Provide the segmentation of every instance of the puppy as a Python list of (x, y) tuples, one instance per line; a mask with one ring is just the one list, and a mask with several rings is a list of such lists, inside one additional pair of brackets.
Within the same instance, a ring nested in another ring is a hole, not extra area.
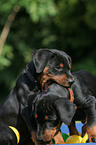
[[(74, 95), (73, 101), (70, 100), (70, 93), (67, 88), (55, 83), (50, 86), (47, 91), (36, 93), (38, 94), (34, 94), (34, 96), (30, 96), (29, 103), (29, 110), (28, 108), (27, 113), (29, 112), (29, 116), (25, 117), (27, 123), (30, 129), (31, 128), (33, 124), (33, 123), (32, 119), (36, 120), (36, 126), (35, 131), (37, 131), (37, 140), (43, 142), (43, 143), (47, 143), (51, 141), (59, 131), (62, 122), (63, 122), (70, 127), (69, 128), (73, 129), (73, 131), (73, 133), (71, 129), (71, 134), (75, 134), (76, 129), (74, 130), (75, 127), (73, 123), (72, 125), (72, 121), (80, 120), (81, 121), (85, 121), (87, 125), (87, 130), (89, 137), (89, 141), (91, 142), (96, 139), (96, 111), (95, 107), (96, 101), (95, 97), (96, 95), (96, 78), (90, 73), (86, 71), (78, 71), (73, 73), (74, 81), (74, 82), (71, 87), (73, 91)], [(24, 114), (24, 111), (23, 113), (25, 116), (27, 115)], [(31, 129), (29, 130), (32, 131)], [(29, 125), (28, 123), (29, 121)]]
[(65, 53), (61, 51), (53, 49), (41, 49), (34, 51), (32, 57), (33, 57), (32, 61), (28, 64), (25, 70), (21, 73), (16, 82), (16, 84), (15, 86), (3, 103), (0, 106), (0, 145), (1, 145), (3, 141), (4, 145), (10, 145), (8, 144), (15, 145), (17, 144), (16, 131), (14, 134), (14, 130), (12, 130), (9, 126), (15, 127), (18, 131), (20, 135), (20, 140), (19, 145), (27, 145), (30, 140), (32, 145), (31, 136), (29, 130), (28, 130), (24, 120), (23, 121), (22, 115), (22, 111), (24, 108), (28, 103), (29, 95), (31, 95), (37, 92), (42, 89), (44, 85), (49, 79), (57, 82), (66, 86), (69, 86), (71, 82), (72, 84), (73, 78), (73, 77), (70, 71), (71, 65), (71, 58)]
[[(70, 87), (70, 86), (74, 81), (74, 79), (71, 73), (71, 60), (70, 56), (68, 56), (65, 52), (56, 50), (54, 49), (46, 49), (45, 51), (40, 49), (41, 50), (34, 52), (36, 53), (34, 58), (33, 59), (34, 64), (36, 69), (36, 72), (39, 73), (42, 71), (41, 75), (38, 78), (40, 82), (42, 85), (43, 88), (45, 83), (49, 85), (50, 84), (50, 80), (53, 80), (61, 85), (68, 87)], [(42, 56), (42, 61), (41, 59)]]
[(56, 140), (55, 136), (59, 133), (62, 122), (63, 122), (68, 125), (69, 125), (74, 115), (76, 108), (75, 110), (76, 105), (72, 103), (69, 99), (69, 93), (67, 89), (62, 86), (59, 85), (55, 83), (49, 87), (47, 91), (39, 92), (38, 93), (31, 96), (30, 95), (29, 103), (28, 107), (24, 108), (23, 113), (22, 111), (23, 116), (26, 121), (28, 127), (32, 135), (33, 135), (34, 131), (36, 136), (34, 141), (36, 145), (37, 144), (46, 144), (50, 143), (53, 138), (55, 140), (55, 144), (64, 144), (60, 136), (60, 140)]

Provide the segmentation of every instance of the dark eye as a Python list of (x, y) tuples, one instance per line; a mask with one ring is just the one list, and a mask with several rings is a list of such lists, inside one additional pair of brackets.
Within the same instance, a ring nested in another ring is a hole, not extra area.
[(58, 66), (56, 66), (55, 69), (58, 70), (62, 70), (62, 67)]

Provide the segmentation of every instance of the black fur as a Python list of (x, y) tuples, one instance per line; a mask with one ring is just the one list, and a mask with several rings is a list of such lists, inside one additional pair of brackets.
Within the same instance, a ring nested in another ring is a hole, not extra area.
[[(3, 142), (7, 145), (16, 145), (16, 138), (14, 133), (9, 129), (9, 125), (12, 126), (14, 126), (19, 131), (20, 135), (20, 141), (19, 145), (24, 145), (31, 141), (31, 135), (22, 117), (22, 110), (27, 106), (28, 102), (29, 96), (32, 95), (40, 90), (41, 90), (41, 85), (38, 79), (39, 76), (43, 71), (46, 66), (47, 66), (51, 69), (48, 70), (50, 74), (55, 75), (59, 74), (60, 75), (64, 73), (66, 73), (68, 79), (66, 80), (70, 82), (70, 79), (72, 79), (72, 75), (70, 72), (69, 65), (69, 61), (71, 61), (71, 58), (65, 53), (61, 51), (53, 49), (40, 49), (33, 52), (33, 59), (27, 66), (25, 70), (21, 73), (16, 82), (16, 84), (15, 86), (3, 103), (0, 106), (0, 145), (2, 145), (2, 141)], [(62, 63), (66, 66), (63, 68), (55, 68), (61, 63)]]
[[(96, 124), (96, 111), (95, 107), (96, 101), (95, 96), (96, 98), (96, 78), (90, 73), (86, 71), (78, 71), (73, 73), (74, 78), (74, 82), (71, 87), (74, 93), (74, 103), (70, 102), (70, 95), (68, 89), (55, 83), (51, 85), (47, 91), (41, 93), (40, 91), (39, 93), (32, 95), (34, 96), (30, 96), (29, 102), (29, 106), (27, 111), (29, 112), (29, 116), (25, 117), (25, 119), (31, 123), (28, 124), (29, 128), (31, 128), (33, 124), (32, 123), (32, 118), (35, 118), (37, 125), (35, 129), (36, 132), (37, 130), (37, 139), (42, 141), (44, 144), (46, 141), (44, 138), (44, 132), (47, 128), (47, 130), (52, 129), (57, 126), (60, 122), (64, 122), (66, 125), (70, 125), (72, 118), (75, 122), (77, 120), (86, 121), (86, 116), (87, 118), (87, 124), (88, 128), (89, 128), (95, 124)], [(47, 116), (48, 120), (44, 119), (47, 118), (44, 116)], [(76, 109), (77, 106), (77, 111)]]

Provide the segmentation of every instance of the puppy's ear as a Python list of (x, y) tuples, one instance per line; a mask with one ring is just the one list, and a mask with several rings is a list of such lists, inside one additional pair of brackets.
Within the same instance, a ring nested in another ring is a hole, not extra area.
[(37, 73), (41, 73), (46, 66), (48, 62), (50, 55), (51, 52), (47, 49), (41, 49), (37, 50), (32, 53), (32, 57), (35, 68)]
[(76, 105), (73, 103), (69, 101), (71, 100), (66, 99), (62, 98), (64, 99), (59, 99), (55, 101), (55, 106), (61, 120), (63, 122), (67, 125), (70, 125), (72, 119), (75, 113), (76, 109)]

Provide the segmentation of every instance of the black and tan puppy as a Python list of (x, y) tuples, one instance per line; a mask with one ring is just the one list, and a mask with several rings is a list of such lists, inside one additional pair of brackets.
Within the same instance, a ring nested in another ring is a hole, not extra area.
[[(63, 122), (69, 125), (74, 115), (76, 108), (75, 110), (76, 105), (71, 102), (70, 102), (69, 98), (70, 96), (68, 90), (62, 86), (61, 86), (58, 84), (54, 83), (46, 90), (42, 92), (39, 92), (29, 97), (29, 103), (28, 107), (24, 108), (22, 113), (25, 120), (30, 131), (32, 135), (35, 134), (35, 141), (34, 139), (35, 144), (48, 144), (53, 139), (55, 135), (57, 135), (60, 130), (61, 124)], [(61, 140), (54, 140), (56, 141), (55, 144), (62, 144), (65, 142), (61, 142)]]
[[(3, 103), (0, 106), (0, 145), (15, 145), (17, 144), (16, 137), (13, 130), (8, 127), (11, 126), (12, 126), (16, 128), (19, 132), (20, 136), (20, 140), (19, 145), (23, 145), (27, 144), (28, 145), (28, 141), (32, 140), (31, 139), (31, 137), (29, 131), (26, 126), (25, 122), (23, 120), (21, 113), (23, 109), (28, 103), (29, 95), (31, 95), (35, 93), (43, 87), (46, 82), (48, 83), (49, 78), (51, 80), (57, 81), (57, 82), (66, 86), (69, 86), (73, 81), (73, 77), (70, 71), (71, 65), (71, 58), (65, 53), (61, 51), (53, 49), (40, 49), (33, 52), (33, 59), (27, 66), (27, 67), (21, 74), (18, 78), (15, 86)], [(51, 82), (50, 80), (49, 83)]]
[[(54, 84), (51, 85), (47, 91), (41, 93), (41, 92), (33, 95), (35, 96), (30, 96), (29, 103), (29, 109), (27, 110), (27, 114), (29, 110), (29, 116), (23, 113), (26, 117), (27, 123), (30, 129), (30, 131), (32, 131), (31, 129), (33, 120), (35, 119), (37, 124), (37, 129), (35, 128), (37, 131), (37, 140), (38, 140), (45, 143), (52, 140), (59, 131), (61, 123), (63, 122), (70, 127), (69, 125), (72, 125), (69, 123), (73, 123), (71, 121), (81, 120), (86, 122), (87, 124), (87, 130), (89, 137), (89, 141), (92, 141), (96, 139), (96, 111), (95, 107), (96, 103), (96, 79), (93, 75), (86, 71), (79, 71), (73, 73), (74, 78), (74, 82), (71, 86), (74, 94), (74, 99), (72, 103), (70, 100), (70, 93), (67, 88), (64, 87), (54, 83)], [(73, 133), (71, 129), (71, 133), (74, 134), (75, 129), (74, 131), (73, 129)], [(87, 119), (87, 123), (86, 121), (86, 117)]]

